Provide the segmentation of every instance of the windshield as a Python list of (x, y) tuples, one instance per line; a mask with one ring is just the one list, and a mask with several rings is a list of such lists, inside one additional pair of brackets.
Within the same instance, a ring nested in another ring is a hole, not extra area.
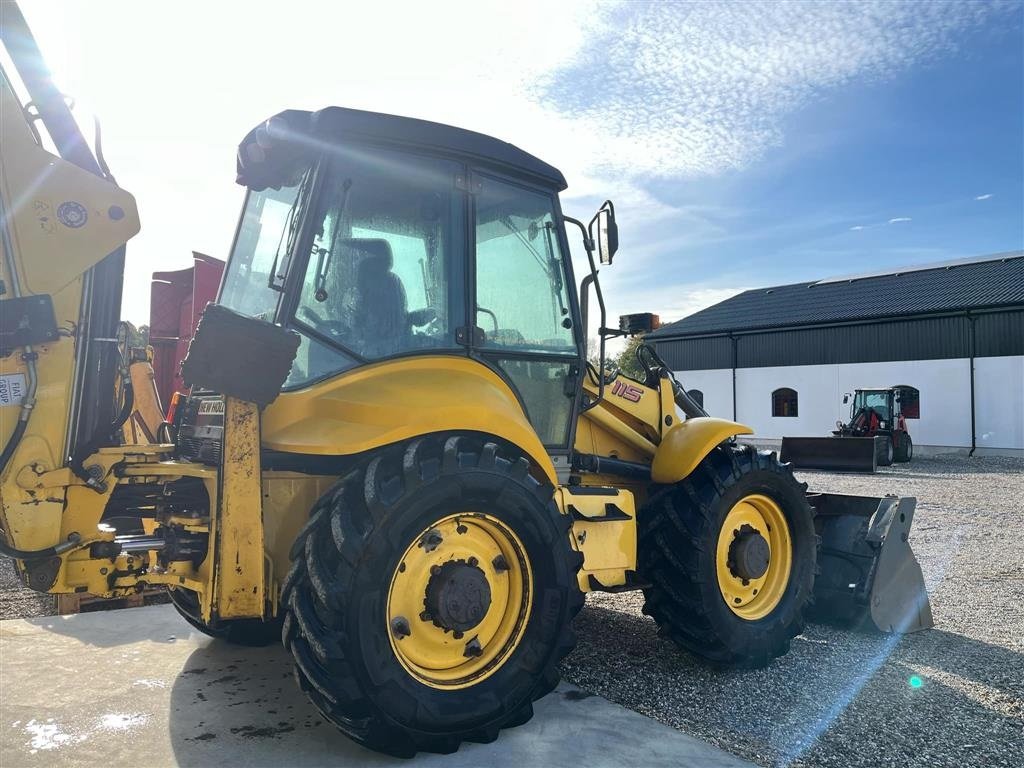
[(854, 414), (866, 408), (873, 410), (878, 416), (880, 420), (886, 421), (890, 419), (889, 406), (889, 393), (885, 391), (861, 391), (856, 394), (853, 408)]
[(283, 262), (291, 232), (297, 225), (295, 213), (297, 197), (301, 184), (276, 190), (249, 191), (233, 249), (227, 267), (219, 303), (243, 314), (272, 321), (280, 293), (269, 286), (272, 273), (283, 273)]

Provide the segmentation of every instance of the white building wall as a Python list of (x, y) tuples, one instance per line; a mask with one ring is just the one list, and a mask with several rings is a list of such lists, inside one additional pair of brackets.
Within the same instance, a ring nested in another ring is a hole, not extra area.
[[(849, 418), (849, 405), (842, 405), (842, 395), (859, 387), (881, 387), (905, 383), (920, 390), (921, 419), (908, 419), (908, 428), (916, 445), (967, 448), (971, 446), (970, 360), (954, 359), (737, 369), (736, 374), (737, 421), (750, 425), (758, 438), (778, 439), (784, 436), (826, 436), (833, 429), (837, 420)], [(976, 427), (978, 448), (1024, 449), (1024, 357), (976, 358)], [(730, 369), (677, 372), (686, 389), (700, 389), (705, 395), (705, 408), (713, 417), (732, 418), (732, 373)], [(771, 392), (782, 387), (794, 388), (798, 394), (798, 417), (771, 417)]]
[(704, 397), (704, 408), (709, 414), (723, 418), (731, 419), (733, 414), (732, 393), (732, 369), (712, 369), (708, 370), (682, 372), (676, 375), (680, 382), (687, 391), (695, 389), (700, 390)]
[(975, 390), (977, 447), (982, 448), (1009, 449), (1024, 450), (1024, 356), (975, 358)]
[[(834, 426), (838, 411), (837, 405), (841, 400), (837, 390), (837, 366), (829, 365), (751, 368), (737, 370), (737, 421), (753, 427), (756, 438), (779, 438), (783, 436), (814, 436), (827, 435)], [(772, 392), (784, 386), (796, 390), (798, 397), (798, 417), (772, 417)]]

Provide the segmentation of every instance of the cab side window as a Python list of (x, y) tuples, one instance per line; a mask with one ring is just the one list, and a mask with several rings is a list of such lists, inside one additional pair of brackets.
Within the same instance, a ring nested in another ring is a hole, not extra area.
[(575, 354), (575, 344), (565, 278), (564, 258), (557, 235), (552, 200), (549, 196), (486, 178), (476, 199), (476, 324), (484, 331), (485, 347)]

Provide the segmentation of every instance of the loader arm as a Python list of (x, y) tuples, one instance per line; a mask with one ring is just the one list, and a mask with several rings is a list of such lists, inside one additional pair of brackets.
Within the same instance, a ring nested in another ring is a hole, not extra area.
[[(60, 96), (46, 76), (39, 53), (15, 5), (4, 8), (3, 41), (41, 115), (42, 124), (64, 156), (58, 157), (45, 150), (15, 91), (10, 72), (0, 72), (0, 228), (3, 256), (0, 266), (0, 347), (0, 422), (3, 545), (30, 552), (68, 545), (61, 530), (67, 496), (67, 484), (42, 494), (15, 481), (29, 469), (36, 477), (71, 465), (77, 469), (75, 484), (100, 483), (81, 464), (112, 432), (116, 345), (110, 343), (119, 320), (123, 245), (140, 229), (134, 198), (101, 174), (94, 158), (90, 169), (85, 145)], [(102, 461), (90, 461), (97, 474), (105, 471)]]
[[(575, 448), (578, 454), (627, 462), (645, 468), (655, 483), (668, 484), (676, 482), (688, 476), (715, 447), (737, 435), (754, 433), (750, 427), (729, 420), (706, 416), (684, 419), (676, 403), (674, 382), (665, 372), (658, 379), (657, 389), (621, 375), (605, 386), (603, 398), (593, 407), (583, 412), (578, 423)], [(584, 391), (588, 397), (597, 398), (599, 387), (589, 375), (584, 381)]]

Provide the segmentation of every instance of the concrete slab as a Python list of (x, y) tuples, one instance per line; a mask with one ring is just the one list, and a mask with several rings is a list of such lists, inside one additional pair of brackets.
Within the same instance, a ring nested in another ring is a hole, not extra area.
[(366, 751), (341, 735), (320, 717), (294, 683), (290, 660), (282, 648), (248, 649), (231, 646), (196, 633), (167, 605), (110, 612), (0, 622), (0, 766), (131, 766), (361, 766), (410, 765), (458, 767), (486, 765), (490, 768), (579, 764), (593, 768), (624, 765), (737, 768), (748, 763), (636, 713), (565, 684), (537, 704), (535, 717), (529, 724), (506, 731), (490, 745), (465, 745), (454, 756), (422, 755), (409, 762)]

